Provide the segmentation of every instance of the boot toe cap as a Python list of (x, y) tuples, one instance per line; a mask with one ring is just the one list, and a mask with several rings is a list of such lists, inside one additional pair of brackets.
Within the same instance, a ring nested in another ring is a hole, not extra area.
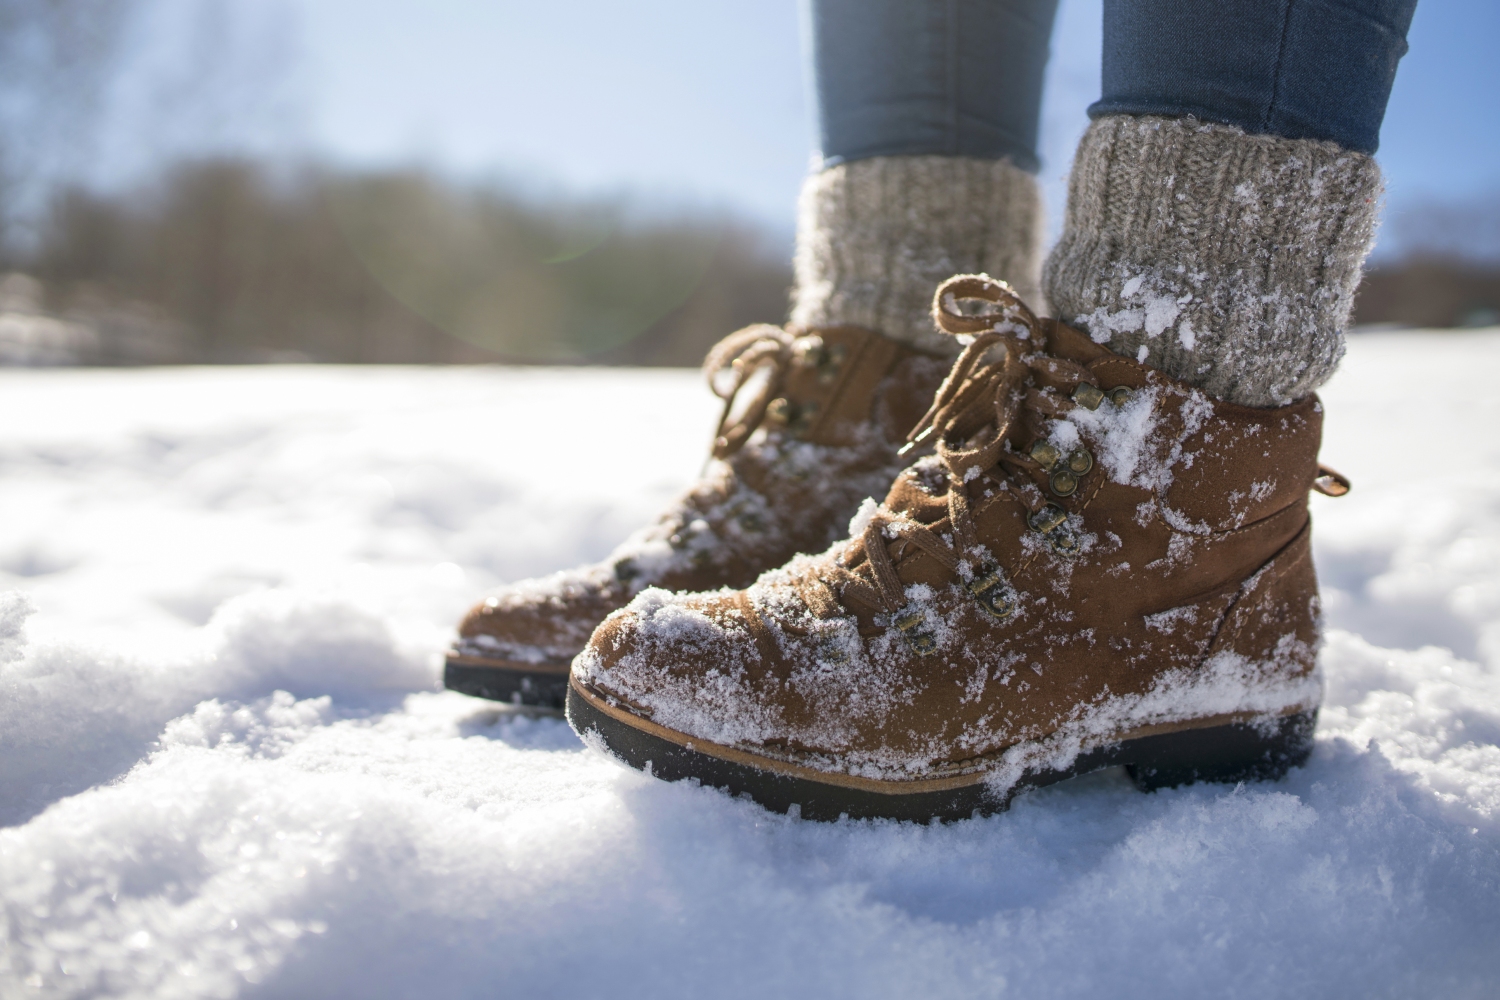
[(567, 662), (585, 645), (594, 626), (620, 603), (620, 598), (612, 594), (608, 582), (589, 569), (522, 581), (505, 587), (470, 608), (458, 626), (459, 644), (480, 651), (535, 655)]
[[(738, 593), (686, 595), (653, 589), (642, 592), (631, 604), (609, 616), (595, 631), (586, 648), (573, 662), (573, 677), (595, 693), (661, 725), (707, 740), (735, 742), (754, 738), (759, 729), (752, 690), (766, 665)], [(726, 715), (724, 706), (733, 705), (738, 710)]]

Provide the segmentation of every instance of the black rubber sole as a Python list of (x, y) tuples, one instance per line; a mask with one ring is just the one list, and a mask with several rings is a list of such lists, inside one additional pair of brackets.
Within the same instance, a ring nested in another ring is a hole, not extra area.
[(564, 709), (568, 682), (568, 673), (542, 672), (520, 668), (476, 665), (449, 657), (445, 662), (444, 681), (445, 688), (481, 698), (560, 711)]
[(1004, 798), (997, 797), (983, 782), (952, 789), (894, 794), (848, 787), (752, 767), (688, 748), (640, 730), (601, 711), (570, 686), (565, 697), (568, 721), (580, 735), (595, 731), (613, 753), (632, 766), (668, 781), (696, 779), (704, 785), (749, 797), (771, 811), (785, 813), (796, 807), (802, 818), (825, 821), (849, 818), (883, 818), (921, 822), (957, 820), (1004, 810), (1015, 794), (1112, 766), (1125, 765), (1135, 784), (1144, 791), (1201, 781), (1230, 782), (1277, 779), (1306, 760), (1311, 751), (1317, 711), (1282, 717), (1267, 725), (1232, 724), (1139, 738), (1085, 752), (1066, 770), (1047, 770), (1024, 775)]

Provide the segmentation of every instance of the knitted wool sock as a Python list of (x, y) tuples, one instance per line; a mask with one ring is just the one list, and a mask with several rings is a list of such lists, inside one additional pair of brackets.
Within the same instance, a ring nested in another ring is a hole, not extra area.
[(1072, 174), (1063, 235), (1046, 262), (1043, 285), (1057, 315), (1116, 352), (1141, 360), (1225, 400), (1257, 407), (1278, 406), (1305, 396), (1328, 379), (1344, 352), (1343, 334), (1364, 260), (1371, 244), (1381, 188), (1380, 172), (1371, 157), (1325, 142), (1247, 134), (1235, 127), (1183, 119), (1119, 115), (1096, 119), (1080, 142)]
[(1041, 215), (1037, 184), (1032, 176), (1006, 161), (940, 156), (897, 156), (863, 159), (815, 173), (806, 179), (800, 200), (791, 323), (798, 326), (856, 325), (868, 328), (922, 349), (951, 355), (956, 349), (953, 338), (934, 332), (930, 301), (938, 284), (955, 273), (984, 272), (1011, 282), (1022, 296), (1039, 307), (1037, 272), (1040, 253)]

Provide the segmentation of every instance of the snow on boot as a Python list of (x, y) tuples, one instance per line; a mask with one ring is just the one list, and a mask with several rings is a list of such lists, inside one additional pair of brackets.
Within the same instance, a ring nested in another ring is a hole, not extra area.
[(849, 326), (802, 331), (760, 324), (732, 334), (711, 351), (704, 365), (711, 388), (726, 401), (710, 461), (702, 478), (649, 527), (632, 536), (601, 563), (507, 586), (473, 608), (460, 625), (458, 639), (446, 658), (445, 686), (485, 698), (562, 708), (570, 663), (598, 623), (645, 588), (696, 591), (745, 586), (799, 552), (819, 552), (843, 534), (849, 518), (864, 498), (881, 493), (904, 464), (897, 453), (906, 432), (919, 419), (949, 363), (868, 330)]
[(1274, 410), (1225, 404), (1144, 364), (1112, 353), (1068, 326), (1035, 318), (1004, 284), (982, 275), (952, 278), (939, 289), (934, 311), (942, 330), (971, 339), (913, 438), (931, 437), (937, 450), (899, 474), (884, 503), (856, 515), (847, 540), (761, 576), (747, 591), (689, 595), (648, 589), (604, 622), (574, 664), (566, 705), (573, 727), (633, 765), (670, 780), (693, 778), (807, 817), (956, 818), (1003, 808), (1019, 789), (1122, 763), (1145, 788), (1194, 780), (1275, 777), (1306, 757), (1320, 696), (1318, 598), (1309, 545), (1308, 490), (1342, 493), (1348, 484), (1317, 466), (1322, 410), (1315, 396)]

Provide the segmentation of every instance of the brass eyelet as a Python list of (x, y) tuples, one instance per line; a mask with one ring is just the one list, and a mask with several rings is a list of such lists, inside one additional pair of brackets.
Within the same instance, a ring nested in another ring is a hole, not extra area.
[(782, 427), (795, 436), (803, 435), (809, 430), (819, 410), (817, 401), (808, 401), (799, 405), (792, 402), (784, 397), (779, 397), (768, 403), (766, 411), (766, 420), (773, 425)]
[(1012, 588), (1007, 584), (1001, 571), (996, 567), (978, 574), (968, 584), (966, 589), (987, 613), (998, 621), (1005, 621), (1014, 614), (1018, 603), (1017, 596)]
[(851, 658), (847, 650), (840, 641), (834, 638), (829, 637), (823, 639), (818, 645), (818, 655), (820, 659), (835, 665), (842, 665), (848, 663)]
[(1105, 395), (1098, 387), (1088, 383), (1081, 383), (1074, 390), (1071, 397), (1074, 402), (1090, 410), (1096, 410), (1105, 399)]
[(1039, 440), (1030, 447), (1030, 456), (1040, 464), (1045, 469), (1050, 470), (1058, 461), (1061, 455), (1057, 448), (1045, 440)]
[(834, 345), (826, 350), (824, 358), (818, 366), (818, 379), (821, 384), (828, 385), (836, 381), (841, 371), (848, 352), (844, 345)]
[(818, 383), (826, 385), (836, 381), (848, 353), (848, 348), (838, 343), (828, 347), (819, 335), (806, 335), (793, 343), (793, 361), (801, 367), (816, 369)]
[(1052, 473), (1049, 482), (1049, 487), (1052, 493), (1060, 498), (1070, 496), (1077, 491), (1079, 484), (1079, 477), (1068, 469), (1058, 469)]
[(815, 367), (820, 361), (824, 355), (824, 343), (821, 337), (815, 334), (811, 334), (798, 338), (793, 344), (793, 358), (797, 364), (807, 367)]
[(1086, 450), (1079, 448), (1069, 454), (1067, 461), (1068, 468), (1074, 473), (1080, 476), (1084, 475), (1091, 471), (1094, 463), (1092, 455)]
[(1067, 514), (1059, 505), (1049, 503), (1031, 514), (1028, 519), (1028, 523), (1031, 528), (1039, 533), (1046, 534), (1058, 526), (1066, 522)]
[(1076, 554), (1080, 549), (1077, 537), (1067, 526), (1067, 514), (1059, 505), (1049, 503), (1037, 511), (1032, 513), (1028, 519), (1029, 526), (1043, 536), (1054, 551), (1061, 555), (1070, 557)]
[(1047, 534), (1046, 538), (1050, 546), (1060, 555), (1067, 557), (1075, 556), (1081, 549), (1077, 537), (1070, 531), (1065, 528), (1059, 528)]
[(908, 610), (894, 616), (891, 624), (900, 634), (910, 648), (919, 655), (929, 655), (937, 650), (937, 642), (934, 635), (923, 628), (925, 624), (925, 615), (920, 610)]
[(1122, 407), (1126, 405), (1132, 397), (1132, 390), (1126, 386), (1118, 386), (1108, 391), (1107, 395), (1112, 404), (1118, 407)]
[(790, 433), (797, 436), (805, 435), (809, 429), (819, 410), (819, 404), (815, 401), (809, 401), (796, 408), (794, 416), (787, 426)]

